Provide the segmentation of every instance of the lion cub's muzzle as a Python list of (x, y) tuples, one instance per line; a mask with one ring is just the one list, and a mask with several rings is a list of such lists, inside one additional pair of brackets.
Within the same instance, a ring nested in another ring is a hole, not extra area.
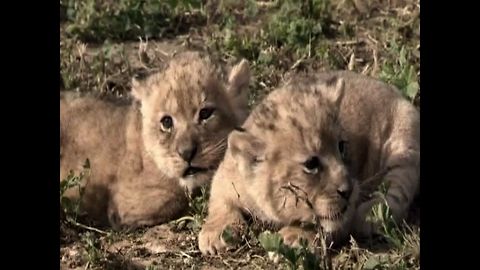
[(182, 177), (194, 176), (196, 174), (207, 171), (209, 169), (198, 166), (196, 166), (192, 165), (192, 162), (197, 155), (198, 151), (198, 144), (195, 142), (191, 142), (187, 143), (183, 143), (177, 147), (177, 152), (182, 159), (188, 164), (187, 168), (183, 171)]

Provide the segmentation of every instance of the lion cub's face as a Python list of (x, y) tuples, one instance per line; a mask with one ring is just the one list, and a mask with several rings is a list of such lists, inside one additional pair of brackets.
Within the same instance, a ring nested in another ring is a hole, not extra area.
[(227, 83), (223, 81), (217, 68), (209, 58), (196, 52), (186, 52), (174, 57), (164, 71), (150, 76), (141, 81), (134, 79), (132, 83), (132, 92), (135, 98), (140, 101), (143, 120), (143, 138), (146, 150), (151, 156), (162, 171), (169, 177), (179, 178), (182, 185), (187, 187), (191, 190), (207, 182), (223, 157), (226, 146), (226, 139), (229, 132), (237, 125), (241, 123), (247, 101), (244, 92), (248, 90), (249, 76), (249, 71), (247, 63), (243, 61), (232, 69)]
[(244, 125), (245, 131), (233, 131), (229, 138), (229, 151), (236, 163), (249, 198), (267, 219), (283, 223), (312, 222), (316, 218), (327, 232), (334, 233), (343, 227), (349, 220), (353, 210), (350, 206), (354, 200), (356, 190), (343, 162), (346, 144), (342, 137), (341, 130), (335, 119), (335, 105), (343, 92), (344, 84), (342, 80), (335, 79), (327, 84), (314, 87), (308, 86), (291, 86), (292, 89), (281, 89), (274, 92), (255, 109)]

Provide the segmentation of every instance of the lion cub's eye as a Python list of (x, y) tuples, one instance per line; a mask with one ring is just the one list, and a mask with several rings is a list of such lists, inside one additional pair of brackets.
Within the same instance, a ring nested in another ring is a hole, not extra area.
[(173, 126), (173, 119), (169, 116), (166, 116), (162, 117), (160, 121), (162, 125), (162, 127), (165, 131), (169, 131)]
[(314, 156), (312, 158), (311, 156), (308, 160), (303, 163), (304, 168), (303, 169), (305, 173), (310, 174), (317, 174), (322, 168), (322, 166), (318, 157)]
[(210, 118), (214, 112), (216, 110), (213, 108), (204, 108), (200, 110), (199, 115), (199, 119), (200, 121), (204, 121)]
[(344, 159), (346, 156), (346, 150), (347, 142), (343, 140), (340, 140), (338, 144), (338, 149), (340, 153), (342, 158)]

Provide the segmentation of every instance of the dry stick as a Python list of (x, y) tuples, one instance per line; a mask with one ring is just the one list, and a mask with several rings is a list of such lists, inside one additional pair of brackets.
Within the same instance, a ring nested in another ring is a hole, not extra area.
[(372, 34), (367, 34), (367, 38), (374, 43), (375, 43), (376, 46), (379, 42), (380, 41), (378, 41), (374, 38), (370, 35)]
[(237, 254), (248, 246), (251, 248), (251, 247), (252, 246), (248, 245), (248, 240), (247, 243), (243, 245), (235, 251), (232, 253), (235, 255)]
[(145, 43), (140, 36), (139, 38), (140, 40), (140, 42), (138, 50), (138, 58), (140, 62), (140, 63), (145, 69), (149, 69), (148, 66), (148, 62), (149, 64), (150, 60), (147, 53), (148, 45), (148, 39), (147, 37)]
[(78, 222), (71, 219), (68, 219), (69, 222), (74, 225), (81, 228), (97, 232), (103, 234), (108, 235), (109, 233), (96, 228), (92, 227), (79, 223)]
[(188, 216), (184, 216), (174, 221), (175, 223), (179, 223), (186, 220), (193, 221), (195, 221), (194, 217)]
[(335, 44), (338, 45), (342, 46), (343, 45), (355, 45), (363, 43), (365, 41), (362, 39), (358, 39), (360, 40), (343, 41), (336, 41)]
[(240, 199), (240, 195), (237, 190), (233, 182), (231, 182), (232, 185), (237, 195), (237, 198)]
[(371, 74), (371, 75), (375, 76), (375, 75), (378, 71), (378, 52), (376, 48), (376, 46), (373, 50), (373, 58), (374, 62), (373, 67)]
[(352, 52), (348, 65), (348, 70), (351, 71), (354, 69), (355, 63), (355, 52)]
[(305, 55), (303, 56), (294, 63), (290, 68), (290, 70), (294, 70), (295, 69), (306, 59), (305, 56)]
[[(296, 204), (297, 204), (299, 199), (305, 202), (309, 207), (309, 208), (313, 209), (313, 205), (309, 200), (306, 192), (298, 187), (299, 186), (294, 185), (290, 182), (288, 182), (288, 185), (285, 185), (281, 187), (281, 189), (285, 189), (291, 192), (295, 195), (296, 199)], [(299, 191), (303, 192), (305, 196), (301, 196), (296, 192)]]
[(364, 75), (367, 74), (369, 67), (370, 69), (370, 64), (367, 63), (363, 69), (361, 73)]

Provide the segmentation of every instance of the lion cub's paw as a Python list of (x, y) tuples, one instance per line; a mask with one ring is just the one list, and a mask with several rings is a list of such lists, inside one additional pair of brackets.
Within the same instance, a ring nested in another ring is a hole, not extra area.
[(373, 215), (372, 210), (375, 205), (380, 203), (380, 199), (376, 198), (365, 202), (359, 205), (356, 211), (352, 228), (356, 236), (362, 238), (369, 238), (375, 235), (380, 234), (382, 225), (379, 220), (372, 219)]
[(207, 255), (214, 255), (226, 249), (227, 245), (225, 241), (222, 238), (222, 230), (214, 228), (207, 229), (203, 228), (199, 234), (198, 239), (199, 244), (199, 248), (202, 254)]
[(241, 239), (241, 235), (244, 230), (244, 226), (239, 224), (240, 225), (229, 225), (225, 227), (204, 226), (199, 234), (198, 238), (199, 246), (200, 251), (205, 255), (213, 255), (218, 254), (230, 249), (234, 248)]
[(282, 228), (279, 232), (283, 239), (283, 243), (286, 245), (296, 248), (301, 246), (301, 239), (308, 241), (308, 245), (309, 247), (313, 246), (313, 243), (315, 239), (315, 233), (298, 227), (287, 226)]

